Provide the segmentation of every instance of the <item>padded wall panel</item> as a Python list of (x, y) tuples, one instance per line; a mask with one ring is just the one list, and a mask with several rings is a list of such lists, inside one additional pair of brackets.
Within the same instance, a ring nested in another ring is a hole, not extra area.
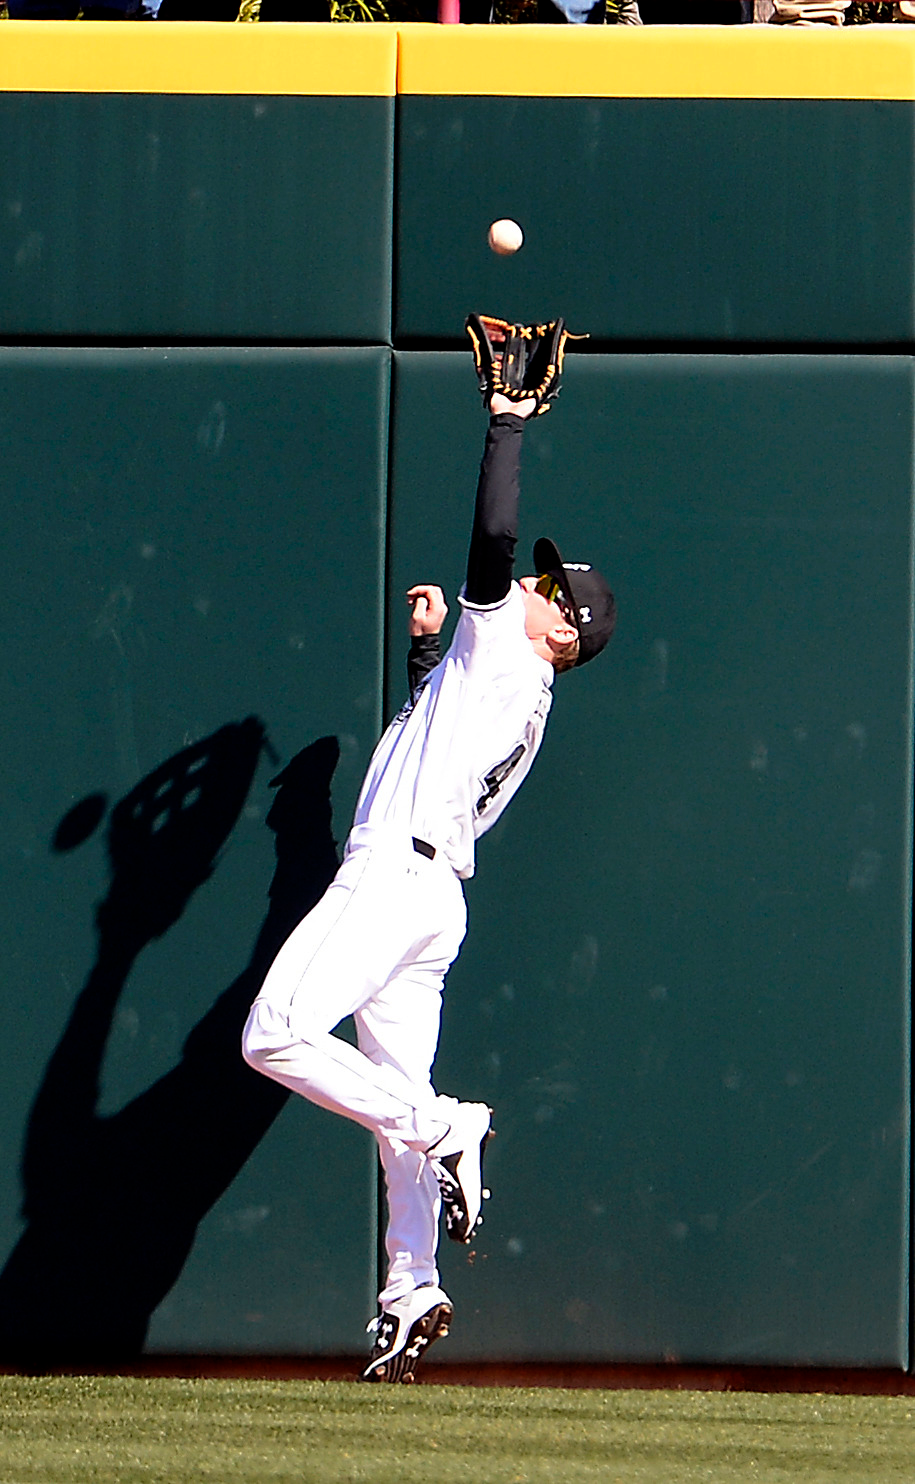
[(393, 97), (207, 96), (105, 92), (0, 93), (0, 124), (5, 142), (0, 177), (0, 336), (198, 339), (386, 342), (390, 335)]
[[(396, 334), (403, 337), (457, 337), (469, 308), (525, 320), (564, 315), (571, 326), (606, 340), (875, 342), (909, 339), (913, 334), (913, 106), (906, 101), (409, 96), (399, 99)], [(504, 215), (519, 221), (527, 239), (517, 257), (498, 259), (485, 244), (489, 222)]]
[(335, 870), (334, 834), (342, 839), (380, 719), (382, 589), (389, 351), (361, 350), (5, 351), (0, 358), (3, 537), (8, 569), (0, 606), (4, 685), (2, 1024), (4, 1073), (0, 1104), (0, 1357), (69, 1352), (80, 1360), (134, 1354), (148, 1325), (152, 1350), (336, 1352), (357, 1349), (373, 1302), (375, 1157), (367, 1134), (303, 1103), (283, 1106), (275, 1087), (242, 1065), (238, 1040), (246, 1013), (275, 948)]
[[(448, 982), (436, 1084), (442, 1090), (492, 1102), (498, 1135), (487, 1161), (493, 1194), (472, 1267), (453, 1249), (443, 1255), (444, 1282), (457, 1301), (450, 1355), (900, 1365), (907, 1364), (908, 1038), (910, 911), (912, 364), (908, 358), (571, 356), (560, 403), (526, 432), (519, 572), (536, 535), (551, 533), (569, 559), (594, 560), (615, 582), (620, 626), (606, 654), (582, 671), (560, 678), (542, 755), (518, 799), (480, 847), (466, 944)], [(397, 354), (392, 526), (392, 707), (400, 698), (402, 591), (411, 581), (442, 580), (452, 604), (462, 573), (483, 424), (466, 355)]]

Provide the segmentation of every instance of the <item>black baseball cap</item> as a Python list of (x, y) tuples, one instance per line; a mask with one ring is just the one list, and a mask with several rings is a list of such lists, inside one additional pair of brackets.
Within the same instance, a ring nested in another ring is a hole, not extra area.
[(572, 608), (579, 634), (579, 655), (575, 666), (581, 666), (597, 655), (606, 645), (614, 630), (616, 619), (616, 604), (610, 588), (600, 573), (588, 563), (564, 562), (555, 544), (549, 538), (540, 538), (534, 543), (533, 556), (535, 569), (538, 574), (547, 574), (555, 579)]

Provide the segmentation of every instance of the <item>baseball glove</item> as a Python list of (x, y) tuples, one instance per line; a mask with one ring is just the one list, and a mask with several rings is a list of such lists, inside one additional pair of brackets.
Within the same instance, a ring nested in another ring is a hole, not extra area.
[(471, 341), (475, 365), (484, 404), (488, 411), (492, 396), (498, 393), (512, 401), (519, 402), (533, 397), (537, 403), (535, 415), (546, 413), (560, 389), (565, 346), (567, 339), (586, 339), (588, 335), (571, 335), (562, 318), (542, 324), (516, 325), (487, 315), (469, 314), (465, 326)]

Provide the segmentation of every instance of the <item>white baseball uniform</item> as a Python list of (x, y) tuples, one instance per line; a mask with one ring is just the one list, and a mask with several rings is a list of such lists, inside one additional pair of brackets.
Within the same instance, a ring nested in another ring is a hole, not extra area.
[[(370, 1128), (378, 1142), (388, 1191), (387, 1280), (380, 1296), (382, 1307), (425, 1283), (438, 1283), (436, 1260), (441, 1190), (423, 1153), (450, 1128), (458, 1100), (436, 1094), (430, 1079), (438, 1039), (443, 981), (464, 937), (466, 917), (461, 881), (474, 873), (474, 841), (495, 822), (525, 777), (541, 742), (552, 697), (553, 666), (537, 655), (525, 633), (525, 606), (519, 585), (510, 582), (522, 419), (506, 414), (491, 421), (479, 485), (467, 585), (487, 601), (460, 600), (462, 610), (451, 645), (385, 732), (371, 759), (340, 869), (326, 894), (283, 944), (252, 1007), (242, 1041), (248, 1063), (313, 1102)], [(331, 1032), (351, 1013), (356, 1023), (357, 1048)]]
[[(250, 1064), (300, 1094), (371, 1129), (378, 1141), (389, 1189), (388, 1278), (381, 1305), (422, 1283), (439, 1281), (435, 1261), (440, 1194), (436, 1178), (419, 1155), (448, 1129), (455, 1100), (437, 1096), (429, 1078), (438, 1040), (442, 983), (465, 935), (466, 915), (460, 880), (474, 874), (474, 840), (494, 823), (525, 777), (541, 742), (551, 700), (552, 666), (537, 656), (525, 634), (525, 608), (515, 583), (502, 603), (483, 608), (461, 599), (462, 611), (452, 643), (415, 697), (392, 722), (376, 748), (363, 786), (340, 870), (324, 897), (292, 933), (271, 967), (245, 1028), (244, 1053)], [(350, 1013), (356, 1022), (358, 1049), (330, 1033)], [(432, 858), (414, 848), (414, 838), (435, 852)]]

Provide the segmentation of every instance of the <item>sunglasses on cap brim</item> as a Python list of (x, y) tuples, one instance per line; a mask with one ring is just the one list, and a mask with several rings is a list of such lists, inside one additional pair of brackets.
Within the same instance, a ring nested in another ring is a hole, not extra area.
[(574, 611), (559, 582), (550, 574), (544, 574), (538, 578), (534, 590), (550, 603), (556, 603), (563, 615), (577, 628)]

